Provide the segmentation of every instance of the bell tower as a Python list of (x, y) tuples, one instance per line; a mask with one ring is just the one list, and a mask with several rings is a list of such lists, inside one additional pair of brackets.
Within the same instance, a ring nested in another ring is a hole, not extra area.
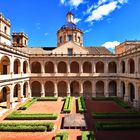
[(74, 22), (74, 14), (72, 12), (68, 12), (66, 16), (67, 16), (67, 22), (75, 23)]
[(7, 45), (11, 45), (10, 38), (10, 28), (11, 24), (10, 26), (10, 21), (4, 17), (4, 16), (1, 12), (0, 14), (0, 43)]

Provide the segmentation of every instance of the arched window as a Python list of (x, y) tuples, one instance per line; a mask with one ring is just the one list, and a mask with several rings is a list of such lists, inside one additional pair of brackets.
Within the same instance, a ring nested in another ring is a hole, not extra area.
[(7, 34), (7, 27), (5, 25), (4, 29), (4, 33)]
[(72, 41), (72, 35), (68, 35), (68, 41)]
[(60, 43), (62, 43), (63, 42), (62, 37), (61, 35), (60, 37)]

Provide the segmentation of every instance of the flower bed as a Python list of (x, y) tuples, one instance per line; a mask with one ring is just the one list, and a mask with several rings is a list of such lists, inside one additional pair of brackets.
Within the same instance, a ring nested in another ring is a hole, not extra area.
[(71, 112), (72, 104), (72, 97), (66, 97), (63, 110), (64, 113), (70, 113)]
[(140, 113), (136, 112), (124, 112), (126, 113), (118, 112), (95, 112), (92, 114), (93, 118), (98, 119), (127, 119), (125, 118), (129, 119), (140, 118)]
[(55, 140), (68, 140), (68, 133), (66, 132), (61, 132), (56, 135)]
[(91, 131), (83, 131), (82, 134), (82, 140), (95, 140), (94, 133)]
[(97, 130), (131, 130), (140, 129), (140, 122), (97, 122), (96, 125), (95, 124)]
[(30, 123), (25, 122), (23, 123), (19, 123), (13, 122), (15, 123), (0, 123), (0, 131), (13, 132), (40, 132), (51, 131), (54, 129), (54, 125), (55, 124), (46, 122), (36, 123), (38, 122)]
[(83, 97), (78, 97), (77, 101), (78, 103), (78, 112), (83, 113), (87, 111), (85, 102), (85, 98)]
[(21, 111), (16, 111), (14, 112), (13, 112), (4, 119), (9, 120), (56, 120), (58, 116), (56, 113), (21, 113)]

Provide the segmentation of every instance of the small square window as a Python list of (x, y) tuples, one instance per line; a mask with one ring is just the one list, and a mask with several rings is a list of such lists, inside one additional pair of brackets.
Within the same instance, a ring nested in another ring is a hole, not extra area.
[(68, 35), (68, 41), (72, 41), (72, 35)]
[(68, 55), (71, 56), (73, 55), (73, 49), (72, 48), (68, 48)]

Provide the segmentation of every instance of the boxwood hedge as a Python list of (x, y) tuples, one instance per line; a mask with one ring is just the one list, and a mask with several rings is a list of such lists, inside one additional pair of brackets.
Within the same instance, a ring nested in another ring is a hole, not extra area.
[(55, 140), (68, 140), (68, 133), (64, 131), (65, 132), (61, 132), (56, 135)]
[(78, 104), (78, 112), (83, 113), (87, 111), (85, 102), (85, 98), (81, 96), (80, 98), (79, 96), (77, 100)]
[(66, 97), (63, 109), (64, 114), (65, 113), (70, 113), (71, 112), (72, 104), (72, 97)]
[(94, 133), (95, 132), (89, 131), (83, 131), (82, 134), (82, 140), (95, 140)]

